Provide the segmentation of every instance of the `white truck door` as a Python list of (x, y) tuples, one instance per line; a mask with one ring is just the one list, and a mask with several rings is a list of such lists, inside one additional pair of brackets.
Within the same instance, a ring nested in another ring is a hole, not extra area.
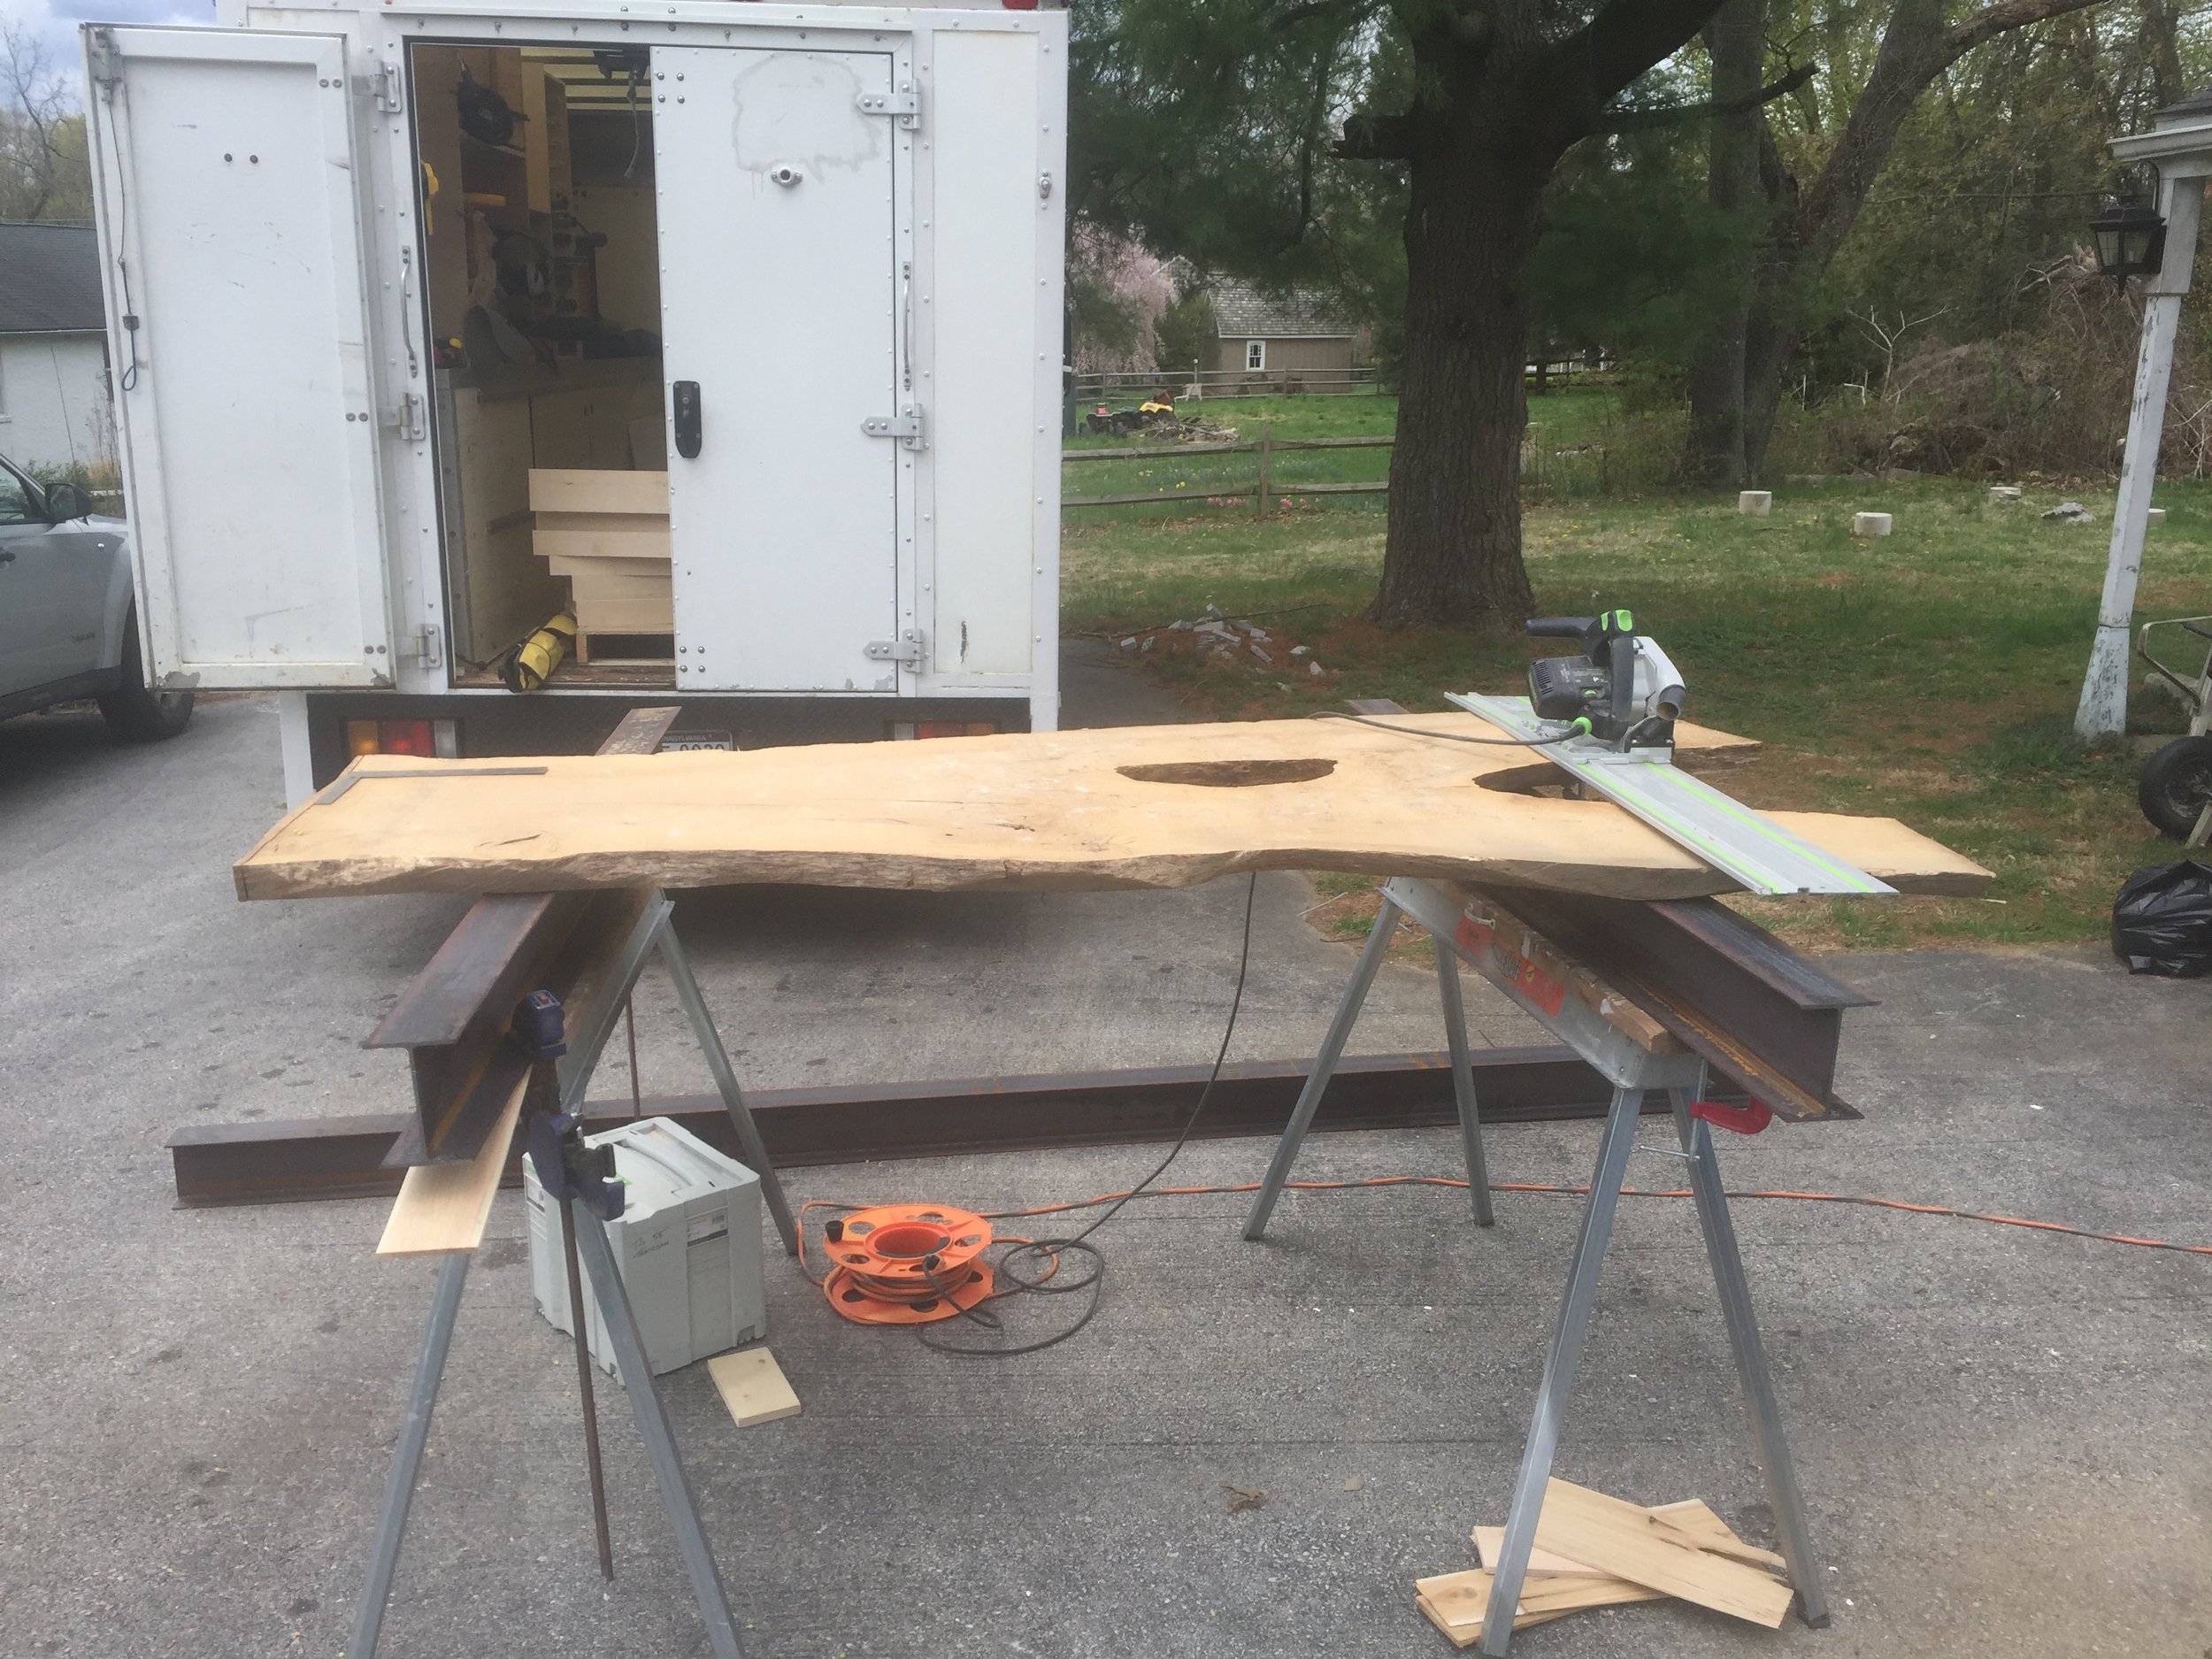
[(391, 624), (377, 480), (379, 416), (369, 350), (352, 113), (343, 42), (336, 36), (97, 25), (86, 29), (104, 283), (141, 610), (156, 680), (219, 687), (344, 687), (391, 683)]
[(862, 95), (890, 95), (893, 59), (887, 52), (653, 48), (653, 104), (665, 365), (670, 400), (670, 505), (679, 690), (896, 691), (897, 664), (881, 655), (897, 633), (899, 436), (869, 429), (902, 411), (893, 121), (859, 107)]

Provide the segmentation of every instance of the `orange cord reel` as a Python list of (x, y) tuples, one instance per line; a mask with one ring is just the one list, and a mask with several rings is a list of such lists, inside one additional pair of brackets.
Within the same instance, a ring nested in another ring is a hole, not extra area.
[(994, 1240), (991, 1223), (979, 1215), (945, 1206), (909, 1204), (877, 1206), (855, 1211), (825, 1226), (826, 1254), (833, 1270), (822, 1281), (831, 1308), (846, 1319), (867, 1325), (919, 1325), (953, 1317), (990, 1296), (994, 1281), (991, 1267), (980, 1258)]

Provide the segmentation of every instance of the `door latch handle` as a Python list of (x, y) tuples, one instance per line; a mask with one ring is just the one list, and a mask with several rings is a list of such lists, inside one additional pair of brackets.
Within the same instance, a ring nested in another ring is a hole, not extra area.
[(679, 380), (673, 383), (672, 392), (674, 442), (678, 454), (684, 459), (696, 458), (701, 452), (703, 434), (700, 388), (698, 381)]

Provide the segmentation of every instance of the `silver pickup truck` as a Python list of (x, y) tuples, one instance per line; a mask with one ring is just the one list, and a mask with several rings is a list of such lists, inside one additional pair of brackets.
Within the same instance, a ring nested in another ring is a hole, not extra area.
[(43, 488), (0, 456), (0, 719), (73, 700), (95, 698), (109, 727), (119, 736), (139, 741), (169, 738), (182, 731), (192, 715), (192, 692), (150, 689), (143, 669), (127, 523), (92, 514), (86, 493), (67, 482)]

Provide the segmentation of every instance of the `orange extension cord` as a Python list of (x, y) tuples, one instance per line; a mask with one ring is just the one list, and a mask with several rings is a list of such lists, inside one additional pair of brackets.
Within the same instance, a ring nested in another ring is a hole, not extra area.
[[(1787, 1200), (1860, 1206), (2036, 1230), (2128, 1246), (2212, 1256), (2212, 1245), (2191, 1245), (2101, 1232), (2054, 1222), (1980, 1212), (1865, 1195), (1777, 1189), (1725, 1190), (1730, 1200)], [(1411, 1185), (1467, 1189), (1466, 1179), (1437, 1176), (1394, 1175), (1345, 1181), (1289, 1181), (1286, 1190), (1329, 1191)], [(977, 1212), (993, 1220), (1030, 1217), (1095, 1207), (1132, 1196), (1118, 1191), (1084, 1200), (999, 1212)], [(1148, 1197), (1242, 1194), (1259, 1190), (1260, 1182), (1233, 1185), (1147, 1188), (1134, 1195)], [(1569, 1186), (1509, 1182), (1492, 1184), (1492, 1192), (1555, 1196), (1585, 1196), (1588, 1185)], [(1623, 1197), (1685, 1199), (1694, 1195), (1689, 1189), (1622, 1188)], [(803, 1206), (803, 1210), (820, 1206), (849, 1210), (855, 1207), (815, 1201)]]

